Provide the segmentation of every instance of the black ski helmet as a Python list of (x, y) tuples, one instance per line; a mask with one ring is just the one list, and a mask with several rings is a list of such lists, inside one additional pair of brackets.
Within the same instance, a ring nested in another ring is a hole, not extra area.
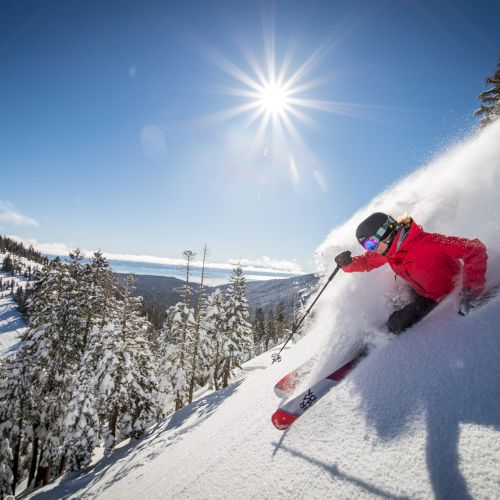
[(386, 214), (381, 212), (377, 212), (372, 214), (360, 223), (356, 231), (356, 239), (360, 242), (366, 238), (376, 235), (378, 230), (390, 219), (394, 220), (394, 225), (390, 224), (385, 234), (380, 236), (380, 240), (385, 240), (396, 227), (396, 221)]

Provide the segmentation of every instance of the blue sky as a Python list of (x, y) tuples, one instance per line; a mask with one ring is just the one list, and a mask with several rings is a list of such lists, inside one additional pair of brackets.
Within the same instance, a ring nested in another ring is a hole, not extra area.
[[(281, 1), (273, 2), (62, 1), (0, 2), (0, 232), (36, 242), (45, 249), (77, 247), (116, 254), (180, 258), (187, 247), (199, 253), (206, 242), (213, 262), (241, 260), (245, 263), (306, 271), (314, 270), (314, 251), (330, 230), (385, 188), (477, 128), (473, 113), (484, 78), (493, 72), (500, 49), (500, 4), (486, 1)], [(270, 75), (274, 55), (275, 79)], [(276, 81), (285, 66), (282, 81)]]

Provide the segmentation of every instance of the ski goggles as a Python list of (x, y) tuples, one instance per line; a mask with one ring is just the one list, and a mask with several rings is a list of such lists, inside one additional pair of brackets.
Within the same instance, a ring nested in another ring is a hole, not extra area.
[(371, 252), (375, 251), (379, 244), (390, 236), (397, 228), (397, 224), (396, 220), (389, 216), (387, 220), (384, 223), (378, 230), (375, 235), (369, 237), (363, 238), (359, 240), (360, 243), (367, 251)]

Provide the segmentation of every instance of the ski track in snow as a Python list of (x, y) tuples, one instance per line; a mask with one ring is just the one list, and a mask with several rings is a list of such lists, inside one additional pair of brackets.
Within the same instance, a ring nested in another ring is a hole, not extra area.
[[(271, 365), (269, 352), (250, 362), (255, 367), (269, 364), (267, 369), (247, 370), (242, 378), (223, 391), (207, 395), (152, 428), (144, 439), (122, 445), (113, 454), (79, 474), (67, 474), (64, 478), (33, 494), (32, 498), (158, 499), (163, 498), (391, 498), (498, 498), (500, 490), (500, 333), (499, 329), (500, 297), (464, 318), (456, 314), (457, 295), (450, 296), (409, 332), (389, 341), (382, 325), (404, 289), (386, 266), (370, 273), (337, 276), (320, 300), (308, 335), (284, 353), (283, 363)], [(478, 237), (489, 247), (489, 283), (500, 281), (500, 222), (495, 213), (500, 185), (500, 121), (385, 191), (341, 226), (333, 230), (317, 251), (318, 265), (328, 275), (337, 252), (347, 248), (359, 254), (353, 233), (357, 223), (372, 211), (381, 210), (397, 216), (408, 211), (426, 230), (467, 237)], [(269, 418), (279, 404), (272, 387), (284, 374), (313, 355), (320, 353), (318, 364), (309, 377), (308, 385), (326, 372), (357, 343), (367, 339), (377, 347), (359, 366), (284, 433), (274, 429)]]

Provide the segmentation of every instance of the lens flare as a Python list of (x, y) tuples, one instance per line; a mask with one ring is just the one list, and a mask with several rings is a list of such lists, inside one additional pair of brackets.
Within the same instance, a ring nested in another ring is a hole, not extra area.
[(237, 63), (213, 47), (204, 42), (198, 44), (197, 51), (229, 78), (225, 83), (213, 86), (212, 90), (236, 101), (233, 105), (198, 120), (197, 125), (203, 128), (218, 125), (223, 122), (230, 121), (238, 126), (230, 129), (246, 139), (247, 153), (253, 158), (264, 158), (276, 165), (287, 167), (294, 186), (300, 184), (299, 167), (307, 168), (322, 190), (329, 191), (324, 176), (319, 177), (313, 172), (320, 172), (321, 167), (315, 163), (315, 156), (302, 137), (301, 128), (306, 127), (320, 133), (324, 132), (317, 118), (322, 113), (329, 113), (356, 118), (365, 118), (366, 112), (379, 107), (324, 99), (320, 95), (331, 91), (332, 73), (318, 74), (318, 66), (333, 45), (326, 43), (318, 47), (304, 60), (300, 61), (296, 54), (300, 45), (298, 41), (290, 42), (286, 50), (278, 53), (273, 27), (266, 32), (263, 40), (264, 58), (258, 58), (253, 47), (240, 32), (237, 38), (237, 44), (243, 57)]
[(288, 99), (288, 95), (284, 87), (274, 83), (272, 83), (263, 87), (260, 97), (260, 105), (264, 113), (268, 113), (273, 115), (278, 114), (282, 115), (286, 110)]

